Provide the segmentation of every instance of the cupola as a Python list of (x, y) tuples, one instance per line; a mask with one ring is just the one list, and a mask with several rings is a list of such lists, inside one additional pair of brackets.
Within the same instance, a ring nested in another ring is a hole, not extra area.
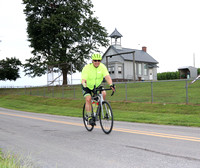
[(118, 31), (116, 28), (115, 29), (111, 35), (108, 37), (111, 37), (111, 45), (112, 45), (117, 49), (122, 49), (121, 44), (121, 37), (123, 37)]

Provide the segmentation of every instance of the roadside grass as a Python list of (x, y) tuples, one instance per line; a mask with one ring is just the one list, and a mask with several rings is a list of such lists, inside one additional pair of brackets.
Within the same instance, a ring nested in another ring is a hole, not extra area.
[[(200, 127), (200, 106), (198, 105), (173, 104), (157, 103), (149, 104), (151, 103), (139, 103), (120, 101), (110, 101), (113, 110), (114, 116), (114, 121), (124, 121), (133, 122), (146, 123), (166, 125), (170, 125), (191, 126)], [(37, 96), (19, 95), (0, 95), (0, 107), (30, 112), (51, 114), (55, 115), (59, 115), (77, 117), (82, 117), (82, 109), (84, 101), (83, 99), (79, 100), (73, 99), (51, 98)]]
[[(125, 83), (116, 83), (116, 91), (115, 95), (111, 97), (109, 90), (107, 93), (107, 99), (114, 101), (124, 101), (141, 102), (152, 103), (150, 102), (159, 103), (186, 103), (188, 100), (188, 104), (200, 105), (200, 97), (199, 90), (200, 92), (199, 81), (198, 81), (193, 84), (188, 86), (188, 89), (186, 89), (186, 83), (188, 83), (191, 81), (181, 80), (172, 80), (170, 81), (155, 81), (151, 82), (147, 81), (143, 82)], [(38, 96), (57, 98), (77, 99), (82, 100), (82, 91), (80, 85), (74, 85), (72, 86), (60, 86), (38, 87), (12, 88), (0, 88), (0, 94), (4, 95), (9, 94), (25, 95)], [(105, 87), (109, 87), (106, 84)], [(188, 96), (188, 99), (185, 97)], [(187, 95), (186, 93), (187, 90)]]
[(58, 115), (68, 116), (77, 117), (81, 117), (82, 115), (80, 112), (84, 102), (85, 101), (68, 99), (55, 98), (51, 98), (35, 96), (19, 95), (8, 95), (6, 96), (0, 96), (0, 106), (6, 108), (17, 110), (20, 110), (30, 112), (40, 113)]
[(3, 153), (1, 149), (0, 150), (0, 168), (33, 168), (33, 164), (29, 161), (29, 159), (25, 158), (27, 159), (23, 159), (16, 155), (8, 153)]

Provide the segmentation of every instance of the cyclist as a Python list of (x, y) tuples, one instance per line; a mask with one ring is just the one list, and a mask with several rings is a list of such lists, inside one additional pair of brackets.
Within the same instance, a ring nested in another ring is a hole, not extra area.
[[(113, 84), (112, 85), (112, 80), (107, 69), (105, 65), (101, 63), (102, 57), (99, 53), (95, 53), (97, 54), (92, 54), (92, 63), (91, 63), (87, 65), (82, 69), (81, 78), (81, 82), (83, 91), (83, 95), (85, 98), (86, 103), (85, 108), (86, 111), (88, 116), (88, 122), (89, 124), (93, 124), (92, 118), (91, 115), (92, 110), (91, 107), (91, 93), (94, 92), (94, 85), (97, 89), (99, 87), (102, 82), (104, 77), (106, 81), (112, 90), (115, 91), (115, 88)], [(103, 97), (104, 101), (106, 97), (106, 91), (103, 91), (102, 93)]]

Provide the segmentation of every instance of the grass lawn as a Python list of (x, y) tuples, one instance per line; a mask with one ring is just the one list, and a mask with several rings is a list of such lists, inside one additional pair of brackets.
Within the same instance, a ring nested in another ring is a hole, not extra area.
[[(175, 80), (171, 81), (155, 81), (151, 82), (147, 81), (143, 82), (127, 83), (116, 83), (116, 92), (114, 96), (110, 98), (110, 92), (107, 92), (107, 99), (113, 101), (124, 101), (141, 102), (152, 103), (150, 102), (159, 103), (177, 103), (182, 104), (187, 102), (189, 104), (200, 105), (200, 93), (199, 95), (200, 88), (199, 81), (198, 81), (191, 85), (190, 84), (186, 90), (186, 82), (188, 83), (191, 81), (179, 80)], [(80, 85), (76, 85), (72, 86), (61, 86), (41, 87), (37, 87), (15, 88), (0, 88), (0, 94), (10, 94), (38, 96), (57, 98), (78, 99), (82, 100), (82, 91)]]
[[(139, 103), (120, 101), (110, 101), (113, 110), (114, 116), (114, 120), (132, 122), (149, 123), (166, 125), (170, 125), (191, 126), (200, 127), (200, 106), (198, 105), (173, 104), (157, 103), (152, 104), (148, 103)], [(50, 98), (37, 96), (19, 95), (0, 95), (0, 107), (31, 112), (51, 114), (58, 115), (78, 117), (82, 117), (82, 108), (84, 101), (83, 99), (79, 100), (72, 99), (54, 98)]]
[(0, 150), (0, 168), (31, 168), (35, 167), (33, 165), (28, 158), (23, 158), (17, 155), (11, 154), (7, 152), (8, 153), (3, 153), (1, 149)]

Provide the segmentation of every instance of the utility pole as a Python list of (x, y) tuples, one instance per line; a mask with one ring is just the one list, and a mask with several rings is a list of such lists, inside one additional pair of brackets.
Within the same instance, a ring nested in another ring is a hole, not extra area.
[(133, 53), (133, 81), (136, 81), (135, 68), (135, 50)]
[(195, 68), (195, 53), (193, 53), (193, 65)]

